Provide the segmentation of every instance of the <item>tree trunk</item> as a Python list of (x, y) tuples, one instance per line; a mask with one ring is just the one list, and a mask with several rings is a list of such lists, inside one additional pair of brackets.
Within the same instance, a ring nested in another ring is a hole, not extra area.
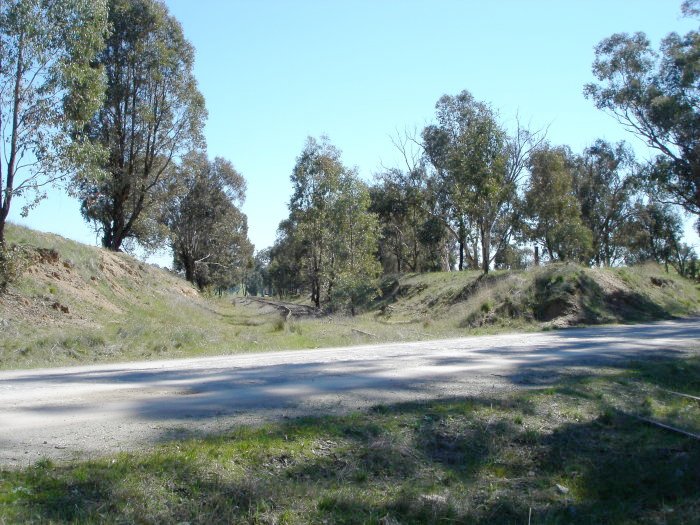
[(444, 242), (443, 243), (440, 249), (441, 253), (440, 256), (442, 271), (452, 271), (450, 260), (450, 253), (451, 251), (449, 247), (448, 243)]
[(182, 253), (181, 257), (185, 272), (185, 277), (187, 281), (194, 284), (195, 280), (195, 265), (194, 261), (192, 257)]
[[(4, 230), (7, 218), (9, 214), (14, 187), (14, 179), (17, 168), (18, 158), (18, 143), (20, 132), (20, 117), (19, 115), (22, 103), (22, 83), (24, 76), (23, 62), (24, 50), (24, 30), (19, 36), (16, 63), (16, 68), (14, 74), (14, 83), (12, 103), (12, 110), (11, 133), (9, 143), (9, 157), (7, 164), (4, 199), (2, 199), (2, 207), (0, 210), (0, 244), (4, 243)], [(2, 177), (0, 177), (0, 184), (2, 181)], [(2, 191), (2, 186), (0, 186), (0, 191)]]
[(483, 267), (482, 267), (484, 274), (488, 274), (489, 270), (490, 260), (490, 231), (482, 225), (481, 227), (481, 233), (482, 255), (482, 261)]
[(316, 308), (320, 308), (320, 286), (316, 277), (313, 277), (311, 285), (311, 299), (314, 304)]
[(461, 236), (460, 235), (459, 246), (459, 263), (458, 270), (461, 271), (464, 269), (464, 242)]
[(459, 253), (459, 263), (458, 270), (463, 272), (464, 268), (464, 254), (466, 242), (466, 233), (463, 219), (460, 221), (458, 233)]
[(539, 246), (535, 245), (534, 250), (534, 264), (535, 266), (539, 266), (540, 265)]

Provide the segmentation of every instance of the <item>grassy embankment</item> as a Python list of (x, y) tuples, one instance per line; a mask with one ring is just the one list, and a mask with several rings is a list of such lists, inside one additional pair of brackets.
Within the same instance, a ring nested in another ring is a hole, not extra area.
[(7, 230), (8, 242), (30, 247), (31, 261), (21, 278), (0, 299), (0, 368), (48, 366), (302, 348), (460, 336), (489, 332), (543, 329), (581, 324), (647, 321), (696, 314), (700, 308), (700, 289), (695, 285), (654, 265), (635, 268), (587, 269), (572, 265), (556, 265), (517, 272), (492, 272), (486, 277), (477, 272), (418, 274), (384, 278), (381, 296), (370, 311), (354, 317), (340, 315), (285, 321), (276, 309), (240, 298), (206, 299), (179, 277), (121, 254), (116, 254), (50, 235), (11, 225)]
[(700, 434), (700, 402), (668, 393), (666, 388), (700, 396), (700, 360), (696, 358), (636, 363), (623, 368), (580, 372), (542, 388), (504, 395), (374, 407), (372, 411), (340, 417), (308, 418), (254, 428), (239, 428), (217, 436), (173, 442), (144, 453), (123, 454), (99, 460), (56, 465), (45, 459), (24, 470), (0, 471), (0, 523), (292, 523), (394, 524), (399, 523), (664, 523), (696, 523), (700, 514), (700, 446), (697, 440), (641, 422), (634, 415), (649, 416)]

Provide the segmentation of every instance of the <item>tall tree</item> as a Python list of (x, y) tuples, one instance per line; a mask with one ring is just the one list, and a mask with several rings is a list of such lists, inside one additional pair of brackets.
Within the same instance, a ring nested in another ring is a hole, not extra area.
[[(625, 127), (658, 152), (650, 177), (667, 193), (671, 200), (695, 215), (700, 215), (700, 31), (693, 30), (683, 36), (672, 32), (662, 41), (659, 53), (655, 51), (644, 33), (627, 34), (623, 33), (615, 34), (598, 44), (592, 71), (600, 83), (586, 85), (585, 95), (593, 99), (597, 107), (609, 113)], [(698, 16), (697, 1), (684, 2), (685, 15)], [(700, 232), (700, 221), (696, 224)]]
[[(378, 238), (378, 223), (375, 215), (369, 212), (370, 199), (367, 187), (358, 178), (355, 172), (342, 164), (339, 151), (325, 139), (319, 142), (310, 137), (295, 166), (291, 178), (294, 190), (290, 203), (290, 217), (279, 226), (281, 234), (272, 252), (271, 273), (275, 276), (276, 259), (286, 260), (285, 269), (299, 271), (308, 287), (312, 301), (317, 308), (336, 297), (353, 310), (358, 304), (359, 296), (368, 291), (379, 272), (379, 265), (375, 258)], [(284, 280), (289, 283), (295, 281), (286, 276)], [(289, 260), (296, 256), (296, 261)]]
[(76, 170), (91, 171), (92, 164), (99, 158), (99, 151), (86, 142), (79, 131), (99, 106), (104, 89), (102, 70), (91, 63), (97, 52), (102, 48), (107, 29), (107, 12), (105, 2), (100, 0), (1, 0), (0, 5), (0, 128), (3, 161), (0, 165), (0, 245), (4, 240), (4, 229), (13, 198), (25, 194), (33, 196), (23, 213), (45, 196), (43, 188)]
[(397, 169), (389, 169), (378, 175), (376, 183), (370, 189), (371, 204), (370, 209), (379, 218), (381, 231), (380, 246), (380, 258), (385, 272), (415, 272), (424, 271), (430, 267), (429, 256), (421, 237), (421, 232), (425, 224), (431, 217), (428, 211), (426, 179), (425, 170), (420, 166), (408, 171)]
[(337, 307), (346, 308), (355, 316), (356, 309), (375, 297), (377, 288), (375, 282), (380, 273), (381, 268), (376, 256), (378, 247), (379, 227), (377, 216), (369, 211), (371, 199), (366, 184), (358, 179), (354, 172), (350, 171), (341, 179), (338, 194), (332, 209), (330, 227), (332, 239), (328, 293), (329, 299), (333, 301)]
[(233, 284), (242, 274), (252, 255), (252, 247), (247, 236), (247, 217), (238, 209), (245, 199), (245, 181), (228, 160), (218, 157), (212, 162), (202, 153), (191, 153), (184, 159), (179, 171), (184, 191), (170, 203), (167, 223), (169, 228), (175, 266), (183, 270), (188, 281), (195, 283), (202, 289), (211, 284), (224, 288)]
[(173, 159), (201, 144), (201, 132), (206, 115), (203, 98), (198, 90), (193, 73), (194, 49), (184, 37), (181, 26), (168, 12), (164, 4), (158, 0), (109, 0), (109, 17), (112, 33), (97, 62), (106, 70), (107, 88), (104, 104), (89, 125), (88, 132), (93, 141), (107, 149), (110, 155), (104, 166), (105, 176), (100, 178), (76, 178), (76, 190), (82, 201), (82, 213), (102, 235), (102, 245), (118, 251), (126, 240), (132, 238), (143, 244), (153, 241), (157, 222), (151, 214), (169, 194), (169, 190), (176, 182), (177, 170), (172, 169)]
[(626, 244), (622, 230), (632, 211), (633, 198), (638, 188), (638, 178), (639, 168), (629, 147), (623, 142), (613, 145), (599, 139), (575, 159), (572, 171), (574, 192), (580, 204), (582, 221), (592, 233), (592, 250), (593, 262), (598, 265), (611, 265), (622, 260)]
[(565, 148), (553, 148), (549, 146), (542, 146), (530, 155), (530, 178), (524, 201), (525, 228), (526, 234), (532, 241), (542, 244), (551, 260), (570, 260), (587, 261), (590, 256), (592, 237), (590, 230), (583, 224), (581, 217), (581, 209), (574, 191), (572, 174), (573, 164), (572, 154)]
[(244, 284), (246, 293), (254, 296), (269, 293), (272, 282), (270, 272), (271, 248), (266, 248), (255, 253), (253, 260), (253, 266), (246, 276)]
[(298, 294), (306, 282), (302, 267), (305, 257), (305, 251), (300, 239), (296, 232), (296, 225), (290, 218), (281, 222), (278, 228), (276, 241), (270, 250), (269, 277), (274, 291), (281, 299), (288, 295)]
[(297, 161), (291, 177), (294, 190), (290, 203), (290, 219), (295, 225), (294, 234), (303, 246), (304, 252), (303, 268), (310, 288), (311, 298), (316, 307), (320, 307), (322, 288), (325, 283), (331, 282), (329, 275), (334, 261), (330, 247), (332, 243), (331, 232), (332, 209), (341, 179), (345, 174), (345, 168), (340, 161), (340, 152), (327, 141), (320, 143), (310, 137)]
[[(496, 113), (489, 105), (478, 101), (466, 90), (456, 96), (443, 96), (436, 105), (437, 124), (426, 127), (423, 132), (423, 141), (426, 154), (435, 171), (438, 199), (449, 211), (451, 229), (459, 244), (459, 270), (463, 269), (465, 253), (473, 268), (480, 266), (486, 274), (497, 253), (508, 244), (515, 222), (517, 189), (530, 151), (544, 139), (544, 133), (533, 133), (518, 125), (515, 135), (509, 136), (498, 121)], [(467, 247), (471, 238), (473, 248), (470, 254)]]
[(667, 272), (669, 264), (673, 264), (681, 253), (683, 246), (681, 241), (682, 235), (682, 222), (680, 216), (667, 204), (652, 201), (645, 203), (639, 202), (635, 204), (632, 215), (624, 230), (629, 250), (625, 261), (630, 264), (636, 264), (647, 261), (652, 261), (665, 265)]

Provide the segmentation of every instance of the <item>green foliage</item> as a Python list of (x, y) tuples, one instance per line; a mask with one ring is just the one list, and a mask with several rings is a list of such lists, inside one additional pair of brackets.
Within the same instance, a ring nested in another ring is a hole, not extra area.
[(531, 249), (518, 246), (512, 244), (508, 244), (498, 252), (494, 261), (494, 265), (496, 269), (521, 270), (526, 268), (529, 264), (533, 254)]
[(436, 104), (437, 123), (424, 128), (422, 135), (426, 156), (433, 169), (433, 185), (437, 202), (444, 211), (443, 216), (449, 222), (450, 228), (459, 244), (459, 270), (464, 268), (463, 257), (465, 253), (471, 269), (481, 267), (486, 274), (499, 251), (507, 245), (516, 225), (517, 186), (523, 172), (528, 154), (544, 137), (539, 133), (533, 133), (519, 126), (512, 136), (508, 135), (491, 107), (474, 99), (467, 90), (453, 97), (445, 95)]
[[(700, 32), (694, 30), (683, 36), (671, 32), (661, 43), (660, 52), (654, 51), (645, 33), (615, 34), (598, 44), (592, 71), (601, 84), (588, 84), (585, 89), (586, 96), (593, 99), (597, 107), (610, 113), (629, 130), (659, 152), (649, 176), (650, 180), (659, 184), (662, 190), (691, 213), (700, 214), (700, 185), (697, 174), (700, 169), (698, 150), (700, 146), (700, 110), (697, 102), (700, 97)], [(692, 16), (697, 14), (696, 2), (686, 2), (683, 7), (686, 14)]]
[[(357, 174), (343, 165), (340, 159), (340, 152), (325, 140), (320, 143), (310, 138), (298, 159), (291, 178), (294, 190), (290, 203), (290, 217), (280, 225), (280, 235), (272, 253), (271, 274), (278, 284), (289, 286), (289, 282), (305, 283), (311, 294), (311, 299), (317, 308), (324, 302), (330, 301), (340, 286), (341, 295), (350, 301), (350, 309), (355, 308), (356, 291), (363, 288), (362, 282), (373, 283), (381, 269), (375, 257), (378, 244), (378, 225), (376, 216), (369, 212), (370, 198), (366, 185), (358, 179)], [(299, 277), (290, 279), (286, 271), (298, 272)]]
[(445, 226), (428, 212), (429, 203), (431, 198), (425, 167), (416, 162), (406, 171), (395, 169), (387, 170), (378, 176), (375, 185), (370, 188), (371, 211), (377, 214), (381, 231), (379, 247), (379, 258), (385, 273), (395, 273), (440, 270), (439, 252), (446, 239)]
[(630, 264), (635, 264), (647, 261), (653, 261), (666, 266), (672, 265), (681, 275), (693, 278), (697, 275), (697, 255), (693, 249), (681, 241), (683, 233), (681, 217), (668, 205), (651, 201), (646, 204), (638, 203), (634, 206), (632, 215), (627, 222), (623, 231), (629, 251), (625, 260)]
[(551, 260), (570, 260), (587, 261), (591, 251), (592, 233), (582, 222), (579, 202), (573, 190), (570, 159), (571, 155), (567, 149), (544, 146), (533, 152), (530, 158), (530, 169), (531, 175), (524, 203), (524, 214), (527, 220), (526, 234), (531, 240), (543, 244)]
[[(4, 146), (3, 168), (0, 172), (0, 244), (4, 239), (4, 230), (13, 197), (23, 195), (32, 197), (23, 210), (24, 215), (45, 196), (44, 186), (61, 180), (71, 172), (94, 173), (94, 165), (101, 157), (101, 150), (84, 140), (81, 128), (99, 106), (104, 89), (101, 67), (94, 67), (93, 59), (102, 46), (107, 30), (107, 9), (103, 0), (67, 0), (59, 2), (48, 2), (37, 0), (3, 0), (0, 4), (0, 105), (1, 139)], [(27, 158), (34, 158), (37, 162), (27, 162)]]
[(253, 267), (246, 274), (244, 282), (246, 293), (252, 295), (262, 295), (271, 290), (272, 282), (270, 271), (271, 249), (267, 248), (256, 252), (253, 261)]
[(148, 247), (156, 246), (163, 240), (162, 209), (178, 188), (178, 170), (174, 169), (171, 159), (200, 145), (206, 112), (203, 98), (198, 89), (193, 73), (194, 49), (184, 37), (181, 26), (168, 12), (164, 4), (158, 0), (109, 0), (109, 21), (112, 31), (97, 61), (106, 73), (107, 83), (106, 95), (102, 106), (86, 128), (91, 141), (109, 151), (101, 177), (75, 177), (73, 192), (80, 198), (82, 215), (102, 234), (103, 246), (118, 251), (125, 241), (133, 239)]
[(632, 211), (633, 201), (639, 185), (638, 179), (640, 170), (629, 147), (623, 142), (613, 145), (599, 139), (581, 154), (574, 157), (572, 171), (574, 192), (580, 204), (582, 221), (590, 231), (592, 236), (592, 262), (598, 265), (610, 266), (623, 260), (628, 243), (624, 233), (625, 226)]
[(288, 219), (281, 222), (278, 228), (275, 244), (270, 250), (270, 258), (268, 270), (271, 284), (277, 294), (281, 297), (288, 295), (297, 295), (305, 284), (305, 276), (302, 270), (302, 264), (304, 260), (304, 251), (299, 239), (295, 232), (295, 223)]
[[(447, 209), (460, 246), (460, 259), (459, 270), (463, 268), (462, 255), (469, 235), (475, 235), (474, 241), (481, 240), (483, 249), (488, 254), (490, 240), (486, 237), (497, 214), (502, 211), (499, 205), (501, 201), (507, 200), (515, 189), (515, 185), (509, 185), (507, 179), (506, 134), (496, 120), (495, 112), (486, 104), (476, 101), (469, 92), (464, 91), (455, 97), (444, 95), (436, 105), (437, 124), (426, 127), (423, 131), (423, 139), (427, 156), (434, 169), (441, 201)], [(475, 251), (466, 255), (472, 260), (471, 267), (478, 267), (479, 253)], [(490, 261), (486, 258), (486, 270)]]
[(245, 196), (245, 181), (229, 162), (219, 157), (210, 162), (204, 153), (190, 153), (178, 168), (181, 191), (179, 195), (168, 203), (166, 220), (169, 230), (170, 241), (173, 251), (175, 269), (184, 271), (187, 280), (196, 284), (201, 289), (211, 285), (219, 289), (226, 289), (241, 282), (245, 272), (251, 261), (253, 248), (247, 236), (247, 219), (238, 207), (243, 203)]
[(341, 277), (333, 290), (333, 294), (329, 301), (333, 309), (339, 309), (349, 311), (353, 316), (361, 309), (366, 308), (377, 296), (379, 291), (375, 280), (366, 278), (366, 276), (354, 273), (347, 273)]

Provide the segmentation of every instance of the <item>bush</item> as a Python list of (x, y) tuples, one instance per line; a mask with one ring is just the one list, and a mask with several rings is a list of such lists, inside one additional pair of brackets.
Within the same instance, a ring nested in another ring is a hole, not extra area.
[(5, 292), (9, 285), (17, 281), (30, 264), (31, 258), (27, 249), (23, 246), (13, 245), (8, 246), (4, 244), (0, 244), (0, 293)]

